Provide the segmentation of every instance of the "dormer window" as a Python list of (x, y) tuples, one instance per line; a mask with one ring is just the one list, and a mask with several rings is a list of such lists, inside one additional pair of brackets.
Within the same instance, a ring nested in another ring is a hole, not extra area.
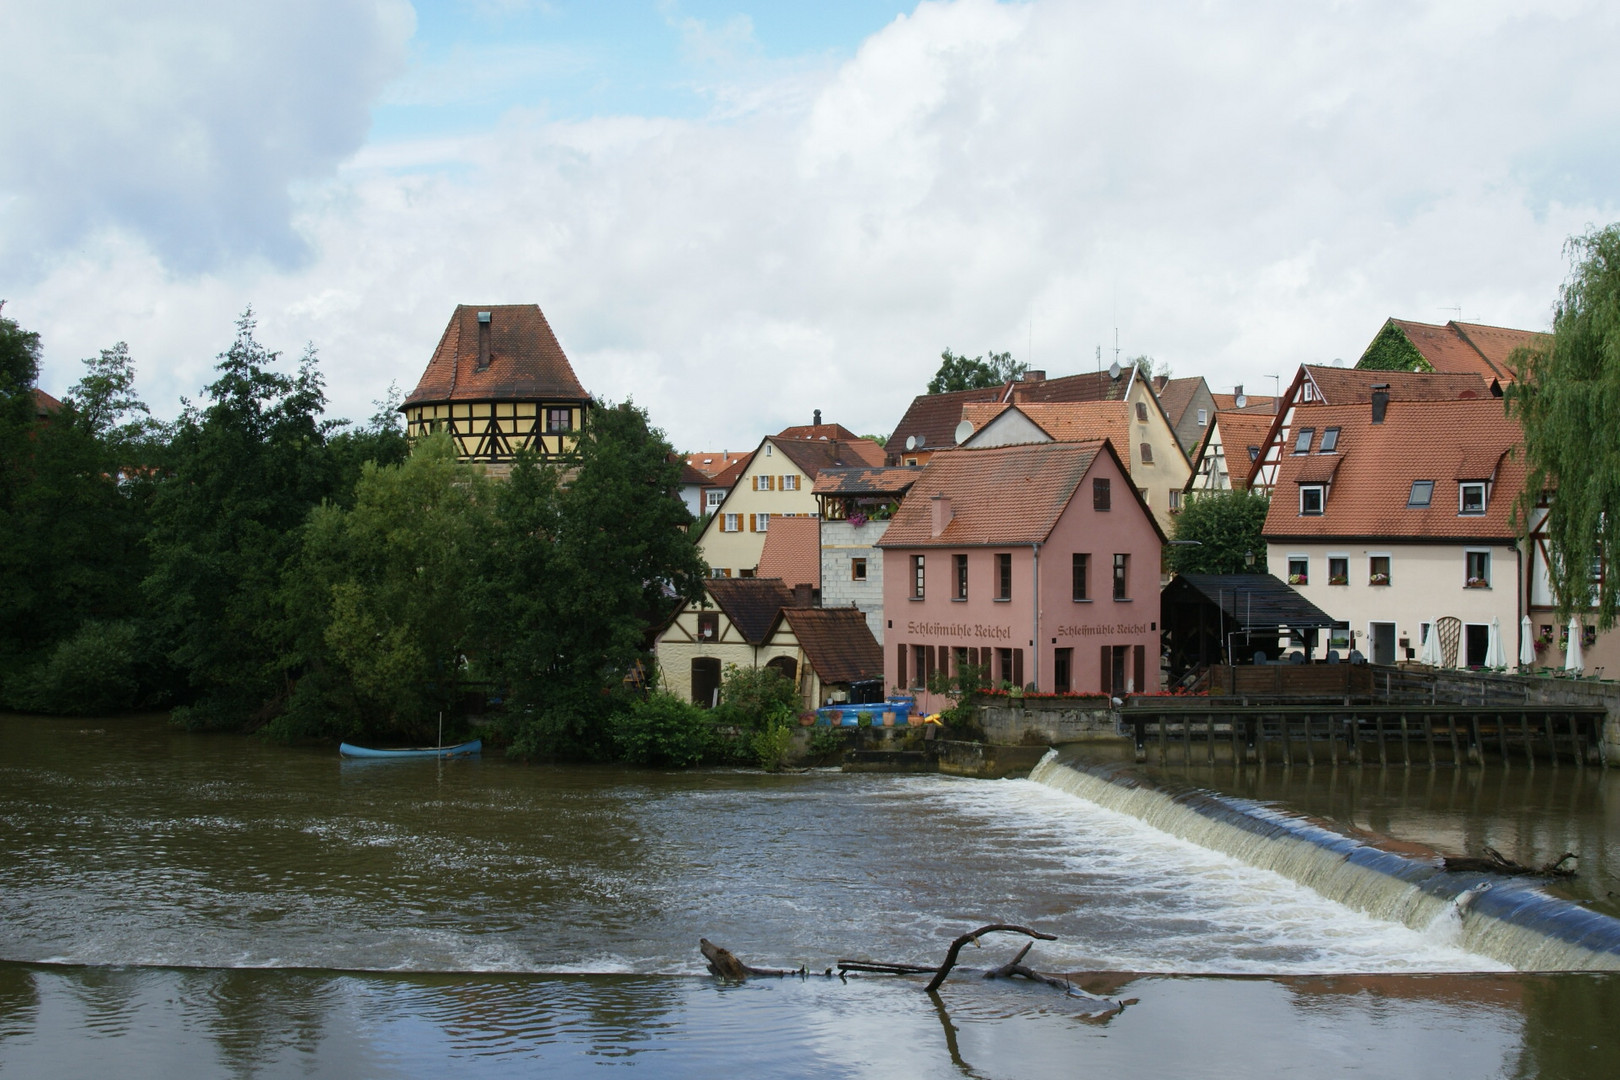
[(1462, 482), (1459, 486), (1459, 514), (1466, 515), (1476, 515), (1485, 513), (1486, 503), (1486, 484), (1482, 482)]
[(1320, 515), (1324, 513), (1325, 491), (1325, 486), (1321, 484), (1305, 484), (1300, 486), (1300, 515)]
[(1409, 497), (1408, 506), (1416, 508), (1428, 508), (1431, 504), (1434, 484), (1433, 480), (1417, 480), (1413, 482)]
[(1318, 450), (1322, 453), (1328, 453), (1335, 452), (1337, 442), (1341, 429), (1336, 427), (1325, 428)]
[(1305, 454), (1309, 452), (1314, 434), (1314, 428), (1306, 427), (1299, 430), (1293, 452), (1296, 454)]

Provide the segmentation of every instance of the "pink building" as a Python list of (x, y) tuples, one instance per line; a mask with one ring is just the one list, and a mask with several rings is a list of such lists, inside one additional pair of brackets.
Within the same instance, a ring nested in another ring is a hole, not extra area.
[[(1160, 558), (1164, 537), (1109, 441), (951, 449), (934, 454), (879, 542), (884, 557), (885, 680), (888, 688), (920, 690), (936, 670), (955, 673), (963, 662), (983, 666), (991, 679), (1051, 692), (1158, 689)], [(918, 706), (932, 712), (948, 704), (942, 697), (919, 691)]]

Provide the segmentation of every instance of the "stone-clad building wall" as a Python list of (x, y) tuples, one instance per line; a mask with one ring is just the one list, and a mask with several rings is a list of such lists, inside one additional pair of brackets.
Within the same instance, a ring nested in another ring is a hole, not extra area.
[[(821, 606), (829, 608), (855, 606), (866, 614), (869, 627), (880, 646), (884, 640), (882, 552), (873, 546), (884, 534), (889, 524), (888, 520), (869, 520), (858, 526), (846, 521), (825, 521), (821, 522)], [(853, 565), (855, 559), (865, 559), (865, 580), (857, 580)]]

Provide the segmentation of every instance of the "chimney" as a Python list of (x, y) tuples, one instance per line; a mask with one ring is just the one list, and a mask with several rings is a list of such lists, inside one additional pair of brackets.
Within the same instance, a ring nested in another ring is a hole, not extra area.
[(1389, 384), (1385, 383), (1372, 385), (1371, 407), (1372, 405), (1371, 420), (1372, 424), (1383, 424), (1389, 400)]
[(822, 417), (821, 410), (817, 409), (813, 411), (813, 426), (819, 426), (822, 424)]
[(1026, 383), (1035, 383), (1044, 382), (1046, 378), (1046, 372), (1043, 370), (1029, 370), (1022, 375), (1020, 381)]
[(1155, 375), (1153, 379), (1153, 387), (1156, 392), (1161, 392), (1166, 386), (1169, 380), (1168, 375)]
[(951, 522), (953, 518), (953, 513), (950, 498), (942, 493), (931, 497), (932, 523), (932, 536), (937, 538)]
[(793, 595), (793, 607), (798, 608), (811, 608), (816, 606), (814, 598), (815, 587), (809, 583), (794, 584), (792, 591)]
[(490, 363), (491, 311), (479, 311), (477, 315), (478, 325), (478, 351), (476, 369), (480, 371), (487, 369)]

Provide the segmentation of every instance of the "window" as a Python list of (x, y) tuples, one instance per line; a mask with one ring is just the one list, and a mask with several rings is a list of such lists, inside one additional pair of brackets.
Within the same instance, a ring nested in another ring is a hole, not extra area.
[(1434, 481), (1430, 480), (1417, 480), (1412, 483), (1408, 504), (1409, 507), (1425, 508), (1431, 505)]
[(1490, 584), (1490, 551), (1465, 551), (1465, 586), (1469, 588), (1488, 588)]
[(728, 568), (716, 567), (711, 567), (711, 578), (730, 578), (730, 571)]
[(737, 532), (741, 531), (741, 514), (737, 513), (728, 513), (723, 515), (722, 532)]
[(925, 557), (921, 555), (913, 555), (911, 559), (912, 565), (912, 598), (922, 599), (925, 594)]
[(1248, 456), (1251, 463), (1258, 459), (1260, 450), (1260, 447), (1256, 445), (1247, 446)]
[(1486, 492), (1486, 486), (1484, 482), (1464, 482), (1459, 484), (1459, 514), (1485, 514)]
[(710, 612), (705, 613), (699, 612), (697, 619), (697, 636), (700, 641), (714, 641), (718, 635), (718, 613)]
[(1349, 622), (1335, 622), (1329, 631), (1328, 640), (1328, 648), (1338, 650), (1345, 650), (1349, 649), (1351, 641)]
[(738, 577), (746, 579), (755, 577), (757, 568), (744, 568), (739, 570)]
[(1181, 510), (1183, 494), (1180, 490), (1171, 489), (1168, 493), (1168, 509), (1172, 514), (1177, 513)]
[(1139, 446), (1141, 460), (1143, 464), (1153, 464), (1153, 451), (1150, 443), (1143, 442)]
[(926, 686), (928, 669), (932, 666), (931, 662), (931, 648), (923, 645), (913, 645), (913, 685), (919, 688)]
[(998, 553), (996, 557), (997, 575), (997, 600), (1010, 600), (1012, 596), (1012, 557), (1010, 553)]
[(1057, 648), (1054, 652), (1054, 681), (1053, 688), (1056, 693), (1070, 693), (1072, 681), (1072, 666), (1073, 648)]
[(1339, 557), (1329, 556), (1328, 561), (1328, 585), (1333, 586), (1348, 586), (1348, 557)]
[(1148, 488), (1136, 488), (1137, 491), (1141, 499), (1144, 504), (1150, 504)]
[(797, 490), (797, 485), (798, 475), (782, 475), (781, 480), (780, 489), (784, 491), (792, 491)]
[(1323, 453), (1335, 452), (1337, 442), (1341, 429), (1337, 427), (1331, 427), (1324, 430), (1318, 450)]
[(1129, 554), (1115, 554), (1113, 558), (1113, 600), (1129, 600), (1128, 581)]
[(768, 491), (773, 489), (773, 477), (765, 474), (759, 474), (754, 476), (754, 490), (759, 491)]
[(1140, 422), (1147, 422), (1149, 418), (1147, 403), (1141, 401), (1135, 402), (1135, 409), (1136, 419)]
[(548, 433), (565, 433), (572, 430), (571, 411), (568, 407), (561, 408), (548, 408), (546, 412), (546, 429)]
[(1111, 487), (1109, 478), (1094, 478), (1093, 485), (1093, 511), (1109, 511), (1111, 502)]
[(1323, 515), (1324, 493), (1324, 486), (1319, 484), (1300, 485), (1300, 515)]
[(1295, 445), (1292, 453), (1299, 454), (1304, 454), (1309, 452), (1315, 428), (1306, 427), (1299, 430)]
[(1089, 601), (1089, 553), (1073, 553), (1072, 558), (1072, 580), (1073, 600), (1079, 602)]
[(759, 532), (764, 532), (768, 531), (768, 524), (770, 516), (768, 513), (756, 513), (752, 515), (752, 531)]
[(1307, 556), (1299, 555), (1290, 555), (1287, 560), (1288, 568), (1288, 585), (1307, 585), (1309, 581), (1309, 561)]
[(959, 600), (968, 600), (968, 558), (966, 554), (955, 554), (953, 558), (955, 577), (955, 590), (954, 599)]
[(724, 500), (726, 492), (722, 489), (710, 489), (705, 492), (705, 505), (711, 511), (719, 507)]
[(1197, 410), (1197, 426), (1207, 426), (1208, 416), (1207, 409), (1201, 408)]
[(851, 560), (851, 581), (863, 582), (867, 580), (867, 560), (863, 557), (856, 557)]
[(1387, 555), (1374, 555), (1369, 557), (1369, 584), (1373, 586), (1388, 586), (1391, 582), (1391, 557)]

